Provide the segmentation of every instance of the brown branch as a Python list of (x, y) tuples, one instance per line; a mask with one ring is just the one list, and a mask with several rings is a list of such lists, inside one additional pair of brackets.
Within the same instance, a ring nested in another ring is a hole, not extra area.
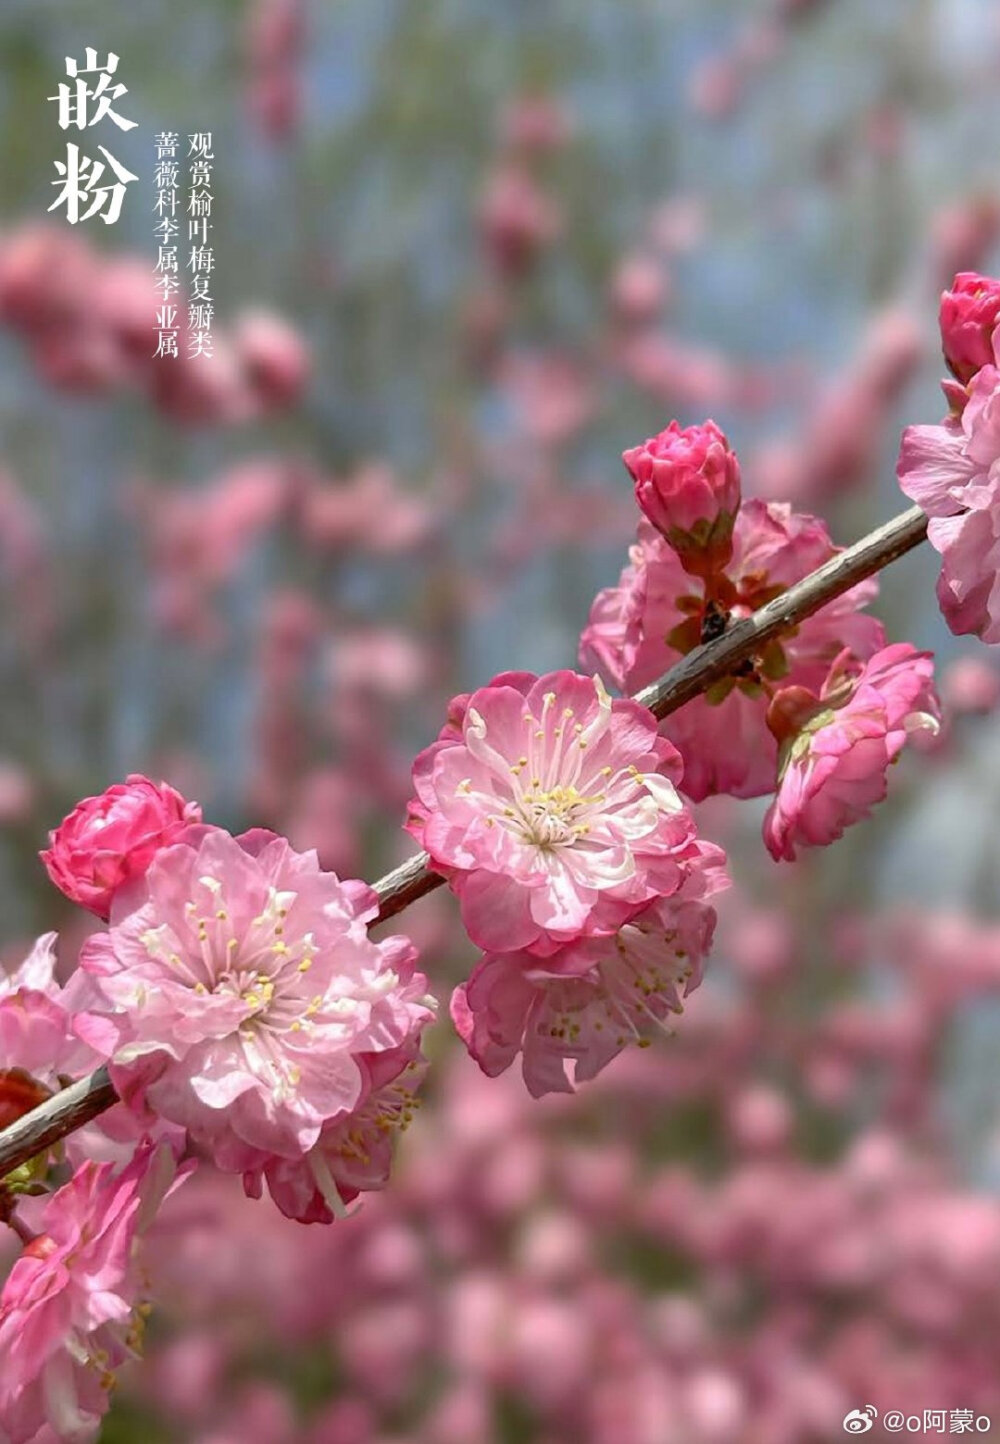
[[(691, 651), (660, 679), (637, 694), (636, 699), (662, 719), (732, 672), (737, 665), (756, 654), (764, 644), (820, 609), (823, 605), (916, 547), (927, 535), (927, 517), (915, 506), (862, 538), (750, 616), (733, 624), (722, 636)], [(0, 1178), (113, 1105), (117, 1097), (104, 1067), (49, 1099), (0, 1132)], [(396, 915), (413, 902), (443, 884), (444, 878), (430, 870), (428, 854), (419, 852), (373, 885), (380, 899), (378, 923)]]
[(384, 921), (402, 911), (413, 902), (444, 883), (444, 877), (430, 870), (428, 853), (421, 852), (409, 858), (392, 871), (374, 883), (373, 888), (380, 898), (380, 906), (376, 924)]
[(93, 1119), (117, 1102), (117, 1095), (104, 1066), (88, 1076), (75, 1082), (0, 1131), (0, 1178)]

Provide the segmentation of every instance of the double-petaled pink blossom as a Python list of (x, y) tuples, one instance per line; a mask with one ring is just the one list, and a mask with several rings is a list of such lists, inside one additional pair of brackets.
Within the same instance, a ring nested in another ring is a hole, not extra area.
[(366, 931), (379, 906), (375, 894), (363, 883), (345, 882), (320, 869), (315, 853), (296, 854), (286, 840), (258, 831), (236, 839), (221, 829), (204, 827), (158, 853), (141, 883), (115, 900), (110, 930), (87, 941), (81, 960), (113, 1012), (76, 1021), (79, 1029), (106, 1047), (115, 1084), (125, 1099), (187, 1128), (223, 1168), (242, 1172), (261, 1152), (296, 1160), (314, 1146), (327, 1122), (348, 1116), (367, 1094), (367, 1057), (408, 1044), (433, 1014), (424, 976), (414, 971), (416, 952), (406, 937), (392, 937), (373, 943)]
[(201, 819), (201, 807), (188, 801), (165, 783), (158, 784), (141, 775), (131, 774), (124, 783), (112, 785), (100, 796), (84, 798), (50, 835), (50, 847), (40, 855), (53, 882), (69, 898), (107, 921), (115, 892), (132, 879), (141, 877), (158, 849), (172, 842), (186, 826)]
[(940, 710), (933, 683), (933, 657), (904, 643), (887, 646), (860, 667), (846, 654), (837, 660), (818, 697), (799, 687), (778, 692), (771, 707), (772, 726), (783, 735), (778, 790), (764, 822), (764, 840), (775, 859), (793, 860), (798, 846), (826, 845), (841, 837), (846, 827), (865, 818), (887, 793), (887, 770), (912, 735), (938, 731)]
[[(581, 640), (582, 661), (597, 668), (623, 690), (632, 693), (652, 682), (694, 647), (779, 594), (837, 554), (826, 526), (819, 518), (793, 512), (788, 505), (750, 499), (741, 505), (733, 531), (733, 554), (723, 577), (714, 579), (715, 597), (708, 597), (701, 581), (687, 574), (674, 550), (646, 520), (640, 521), (637, 540), (618, 585), (598, 593)], [(680, 751), (684, 765), (682, 790), (696, 802), (718, 791), (746, 798), (771, 792), (778, 752), (766, 724), (768, 697), (765, 687), (777, 682), (820, 688), (835, 657), (846, 647), (862, 661), (885, 643), (880, 621), (860, 611), (877, 593), (877, 581), (870, 579), (847, 591), (764, 649), (754, 668), (715, 684), (707, 692), (664, 719), (661, 729)]]
[(168, 1192), (185, 1174), (178, 1174), (172, 1149), (165, 1145), (154, 1148), (146, 1142), (117, 1177), (112, 1164), (85, 1163), (48, 1202), (42, 1217), (42, 1232), (22, 1251), (0, 1294), (0, 1436), (11, 1444), (27, 1444), (48, 1428), (59, 1440), (87, 1442), (95, 1437), (120, 1365), (139, 1354), (146, 1313), (144, 1276), (136, 1257), (136, 1244)]
[(492, 1077), (506, 1070), (520, 1052), (526, 1086), (535, 1097), (554, 1091), (572, 1092), (574, 1084), (593, 1078), (629, 1044), (645, 1047), (683, 1010), (683, 999), (698, 985), (715, 926), (715, 911), (704, 899), (728, 884), (722, 850), (710, 844), (692, 841), (679, 857), (679, 886), (671, 897), (659, 898), (639, 910), (611, 937), (583, 939), (546, 958), (512, 951), (488, 953), (451, 998), (451, 1013), (458, 1032), (483, 1071)]
[(630, 700), (612, 700), (598, 679), (561, 671), (537, 678), (529, 674), (507, 673), (456, 704), (438, 741), (419, 755), (413, 767), (416, 794), (407, 827), (457, 894), (465, 927), (476, 944), (488, 950), (526, 949), (541, 956), (581, 937), (612, 934), (642, 904), (675, 891), (681, 874), (678, 856), (693, 836), (693, 825), (676, 792), (681, 762), (673, 746), (658, 736), (653, 715)]
[(937, 591), (941, 611), (954, 634), (974, 633), (990, 644), (1000, 640), (1000, 368), (993, 364), (981, 367), (968, 389), (968, 400), (960, 416), (938, 425), (915, 425), (904, 429), (897, 472), (901, 490), (929, 514), (928, 539), (943, 558)]

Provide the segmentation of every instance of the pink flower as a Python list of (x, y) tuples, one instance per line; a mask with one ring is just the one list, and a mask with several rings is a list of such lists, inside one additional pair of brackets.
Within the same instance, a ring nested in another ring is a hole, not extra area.
[[(98, 1065), (100, 1057), (73, 1033), (70, 1014), (63, 991), (54, 980), (55, 933), (41, 935), (22, 965), (10, 976), (0, 977), (0, 1129), (60, 1089), (62, 1076), (79, 1076)], [(44, 1156), (29, 1165), (28, 1174), (33, 1178), (44, 1172), (48, 1161)], [(75, 1134), (69, 1141), (71, 1148), (77, 1141)]]
[[(62, 1089), (66, 1078), (79, 1078), (94, 1070), (107, 1056), (101, 1047), (82, 1040), (76, 1029), (76, 1016), (93, 1007), (98, 995), (92, 979), (77, 969), (64, 989), (55, 980), (55, 933), (40, 936), (23, 964), (11, 976), (0, 978), (0, 1128)], [(152, 1132), (155, 1138), (169, 1140), (178, 1151), (184, 1146), (184, 1131), (158, 1120), (143, 1120), (145, 1127), (123, 1106), (116, 1106), (69, 1135), (54, 1158), (64, 1156), (75, 1166), (90, 1158), (122, 1162), (131, 1157), (141, 1133)], [(45, 1178), (53, 1158), (47, 1150), (26, 1163), (9, 1181), (24, 1186)]]
[(166, 1195), (190, 1170), (179, 1176), (169, 1147), (152, 1148), (142, 1144), (131, 1163), (115, 1177), (113, 1164), (84, 1163), (68, 1184), (51, 1197), (42, 1216), (44, 1232), (27, 1246), (13, 1268), (0, 1295), (0, 1356), (4, 1360), (0, 1388), (0, 1429), (11, 1444), (26, 1444), (48, 1425), (61, 1440), (83, 1441), (93, 1439), (108, 1405), (115, 1369), (140, 1351), (146, 1308), (142, 1302), (143, 1276), (134, 1259), (136, 1242)]
[(315, 853), (297, 854), (284, 839), (259, 831), (235, 839), (223, 830), (206, 826), (156, 856), (141, 886), (116, 900), (110, 930), (87, 941), (80, 961), (117, 1013), (76, 1023), (89, 1036), (110, 1029), (118, 1034), (110, 1047), (112, 1076), (124, 1100), (187, 1127), (223, 1169), (242, 1172), (253, 1149), (297, 1159), (317, 1142), (325, 1123), (354, 1109), (365, 1091), (366, 1075), (360, 1056), (400, 1047), (433, 1015), (424, 976), (414, 972), (415, 950), (403, 936), (371, 942), (365, 927), (377, 913), (377, 896), (362, 883), (342, 881), (320, 868)]
[(165, 783), (157, 784), (139, 774), (131, 774), (124, 783), (112, 785), (101, 796), (85, 798), (50, 835), (50, 847), (40, 855), (52, 881), (69, 898), (107, 921), (115, 892), (130, 880), (141, 878), (157, 851), (172, 842), (189, 823), (201, 821), (200, 805), (188, 802)]
[(944, 560), (937, 590), (942, 613), (955, 635), (973, 633), (989, 643), (1000, 641), (1000, 385), (1000, 369), (990, 364), (979, 371), (969, 388), (969, 398), (960, 418), (937, 425), (910, 426), (903, 432), (897, 474), (902, 492), (920, 505), (929, 516), (928, 539)]
[(562, 217), (558, 206), (539, 186), (530, 172), (520, 162), (512, 161), (499, 166), (488, 178), (478, 208), (478, 221), (485, 246), (498, 271), (507, 276), (518, 276), (528, 268), (540, 253), (557, 239), (562, 229)]
[(60, 1076), (82, 1074), (97, 1065), (99, 1058), (71, 1032), (70, 1015), (60, 1004), (41, 991), (21, 987), (0, 999), (0, 1129), (58, 1090)]
[[(744, 617), (837, 554), (822, 520), (793, 512), (788, 505), (750, 499), (738, 511), (733, 534), (733, 555), (724, 575), (730, 586), (725, 602), (707, 603), (702, 584), (687, 575), (674, 551), (646, 520), (639, 523), (638, 538), (618, 585), (599, 592), (580, 642), (584, 665), (595, 665), (620, 688), (632, 693), (654, 681), (706, 635), (717, 634), (726, 619)], [(884, 644), (882, 624), (859, 610), (877, 593), (874, 578), (846, 592), (797, 627), (796, 633), (768, 646), (760, 660), (760, 678), (751, 673), (725, 680), (662, 721), (661, 730), (681, 752), (684, 764), (682, 790), (696, 802), (719, 791), (746, 798), (771, 792), (778, 750), (766, 724), (767, 696), (761, 681), (802, 685), (818, 691), (835, 657), (847, 646), (862, 661)]]
[(0, 974), (0, 1001), (20, 989), (31, 989), (48, 994), (56, 995), (61, 991), (55, 980), (55, 948), (57, 937), (55, 931), (39, 935), (24, 961), (12, 974)]
[(686, 571), (704, 577), (724, 567), (732, 554), (733, 524), (741, 502), (740, 467), (723, 432), (712, 420), (684, 429), (675, 420), (656, 436), (625, 452), (622, 458), (635, 483), (636, 499), (643, 512), (679, 555)]
[(674, 789), (681, 770), (675, 749), (657, 735), (653, 715), (629, 700), (612, 701), (598, 680), (563, 671), (536, 678), (528, 674), (504, 674), (466, 699), (457, 699), (438, 741), (416, 758), (413, 773), (417, 797), (407, 826), (457, 893), (466, 930), (478, 945), (489, 950), (526, 950), (543, 955), (583, 936), (612, 934), (639, 905), (675, 891), (679, 881), (677, 856), (693, 836), (693, 825)]
[(278, 315), (264, 310), (253, 310), (241, 314), (234, 327), (233, 340), (255, 397), (264, 410), (292, 405), (300, 399), (309, 378), (310, 360), (308, 349), (296, 330)]
[(941, 294), (940, 323), (944, 356), (949, 368), (958, 381), (966, 386), (979, 370), (993, 361), (992, 337), (1000, 318), (1000, 280), (970, 272), (962, 272), (955, 276), (951, 289)]
[(366, 1079), (360, 1100), (354, 1110), (325, 1124), (316, 1143), (303, 1158), (292, 1160), (269, 1155), (256, 1160), (244, 1170), (244, 1185), (249, 1196), (260, 1197), (264, 1180), (272, 1198), (286, 1216), (305, 1222), (327, 1223), (346, 1214), (346, 1206), (361, 1193), (383, 1189), (388, 1184), (395, 1136), (408, 1127), (419, 1104), (416, 1092), (428, 1067), (414, 1043), (357, 1059)]
[(631, 1042), (645, 1048), (658, 1033), (669, 1031), (669, 1019), (683, 1010), (683, 1000), (701, 981), (701, 963), (710, 948), (716, 915), (704, 898), (728, 885), (721, 848), (695, 841), (684, 852), (680, 885), (674, 896), (657, 899), (639, 911), (612, 936), (580, 940), (545, 960), (524, 952), (488, 953), (452, 997), (450, 1014), (468, 1050), (488, 1076), (498, 1076), (521, 1052), (525, 1083), (535, 1098), (552, 1091), (572, 1092), (574, 1083), (592, 1079)]
[(902, 642), (882, 649), (859, 668), (846, 653), (834, 665), (818, 698), (800, 688), (780, 690), (771, 707), (771, 720), (780, 734), (791, 718), (794, 729), (783, 739), (778, 791), (764, 821), (764, 840), (775, 859), (794, 860), (796, 845), (827, 845), (840, 837), (846, 827), (869, 816), (872, 807), (887, 795), (886, 770), (912, 734), (939, 729), (940, 709), (933, 685), (933, 656)]

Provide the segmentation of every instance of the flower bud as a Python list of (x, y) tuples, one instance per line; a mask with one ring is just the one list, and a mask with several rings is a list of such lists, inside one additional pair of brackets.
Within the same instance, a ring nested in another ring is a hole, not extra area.
[(131, 774), (124, 783), (115, 784), (99, 796), (84, 799), (50, 835), (50, 847), (40, 855), (52, 881), (69, 898), (107, 921), (113, 896), (124, 883), (143, 876), (157, 851), (173, 842), (189, 824), (201, 821), (200, 805), (188, 802), (166, 783), (158, 784), (139, 774)]
[(971, 272), (960, 272), (955, 278), (951, 290), (944, 292), (941, 299), (940, 322), (943, 350), (947, 365), (959, 382), (966, 386), (983, 366), (994, 363), (992, 336), (1000, 318), (1000, 280)]
[(655, 437), (623, 453), (623, 460), (633, 478), (639, 507), (675, 550), (688, 573), (705, 577), (721, 570), (731, 558), (733, 524), (741, 502), (739, 463), (722, 430), (710, 420), (684, 429), (675, 420)]

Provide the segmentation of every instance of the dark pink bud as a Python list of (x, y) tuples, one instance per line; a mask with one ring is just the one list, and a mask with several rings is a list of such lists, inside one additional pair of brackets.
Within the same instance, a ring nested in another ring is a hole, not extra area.
[(941, 295), (940, 324), (945, 359), (954, 376), (963, 384), (967, 384), (982, 367), (993, 362), (992, 336), (1000, 318), (1000, 280), (971, 272), (957, 274), (951, 289)]
[(114, 895), (124, 883), (143, 876), (157, 851), (175, 841), (188, 825), (201, 821), (201, 806), (188, 802), (166, 783), (155, 783), (140, 774), (131, 774), (124, 783), (112, 785), (100, 796), (83, 799), (50, 835), (50, 847), (40, 855), (52, 881), (69, 898), (107, 921)]
[(741, 502), (740, 471), (738, 460), (721, 429), (712, 420), (683, 429), (675, 420), (660, 434), (623, 453), (623, 460), (633, 478), (639, 507), (676, 551), (686, 571), (703, 577), (722, 569), (730, 559), (733, 524)]

